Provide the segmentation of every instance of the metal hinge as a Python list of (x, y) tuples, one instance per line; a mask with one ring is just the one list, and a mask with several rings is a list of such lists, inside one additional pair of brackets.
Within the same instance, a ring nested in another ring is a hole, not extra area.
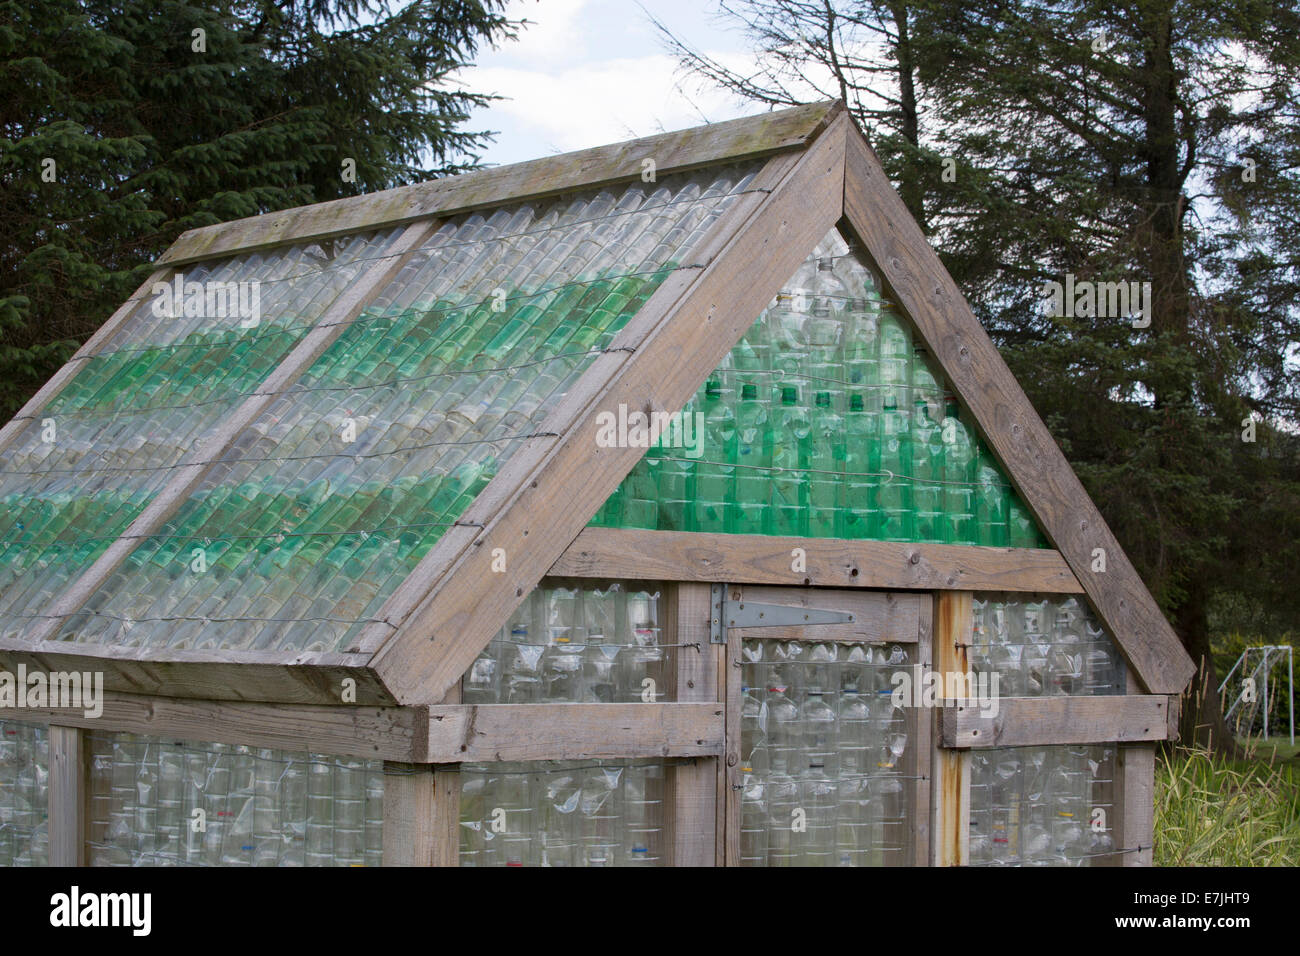
[(725, 585), (714, 584), (711, 589), (710, 643), (725, 643), (725, 631), (727, 627), (747, 628), (775, 626), (800, 626), (851, 623), (856, 619), (852, 613), (826, 609), (798, 607), (761, 603), (750, 601), (735, 601), (727, 598)]

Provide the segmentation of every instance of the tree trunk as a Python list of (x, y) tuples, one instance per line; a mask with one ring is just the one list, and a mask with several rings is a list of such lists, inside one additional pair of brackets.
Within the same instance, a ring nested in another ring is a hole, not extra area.
[(1185, 746), (1202, 746), (1226, 757), (1236, 756), (1240, 749), (1227, 728), (1218, 691), (1219, 682), (1211, 650), (1206, 604), (1207, 594), (1204, 585), (1198, 582), (1189, 591), (1188, 597), (1177, 611), (1175, 625), (1186, 650), (1197, 665), (1197, 672), (1192, 684), (1183, 696), (1179, 730), (1181, 744)]

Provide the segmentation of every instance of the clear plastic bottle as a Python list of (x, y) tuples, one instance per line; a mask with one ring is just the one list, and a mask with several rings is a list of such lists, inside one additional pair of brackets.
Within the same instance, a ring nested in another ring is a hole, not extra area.
[(657, 763), (632, 763), (625, 768), (625, 816), (624, 863), (628, 865), (649, 866), (661, 865), (663, 851), (663, 792), (664, 778), (662, 765)]
[(765, 786), (768, 800), (768, 865), (774, 867), (797, 866), (800, 842), (807, 833), (796, 833), (797, 811), (801, 810), (799, 780), (785, 769), (778, 769), (774, 760), (773, 771), (767, 777)]
[(624, 769), (620, 766), (595, 766), (584, 771), (579, 809), (580, 814), (582, 865), (592, 867), (606, 867), (618, 865), (623, 854), (622, 840), (623, 826), (622, 812), (623, 778)]
[(750, 766), (742, 765), (741, 772), (740, 853), (741, 866), (766, 866), (768, 862), (768, 845), (769, 817), (765, 779)]
[(838, 772), (838, 755), (836, 749), (836, 714), (825, 698), (822, 687), (814, 684), (808, 688), (800, 708), (798, 717), (801, 742), (801, 757), (833, 777)]
[(799, 847), (799, 865), (814, 867), (827, 867), (836, 865), (836, 817), (838, 809), (838, 789), (835, 780), (827, 774), (826, 769), (820, 762), (812, 761), (800, 779), (800, 802), (805, 813), (806, 831), (802, 834), (795, 834)]
[(908, 411), (899, 405), (898, 398), (902, 391), (889, 391), (885, 394), (879, 425), (878, 449), (879, 457), (876, 467), (871, 470), (882, 474), (878, 481), (876, 505), (873, 518), (877, 529), (872, 537), (880, 540), (907, 541), (914, 540), (909, 432), (910, 432)]

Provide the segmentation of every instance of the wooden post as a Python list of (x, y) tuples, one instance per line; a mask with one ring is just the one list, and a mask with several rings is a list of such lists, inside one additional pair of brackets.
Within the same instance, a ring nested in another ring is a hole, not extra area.
[(50, 866), (74, 867), (86, 865), (86, 849), (89, 788), (89, 747), (83, 729), (51, 725), (48, 732), (48, 768), (49, 772), (48, 801), (49, 861)]
[(458, 765), (429, 765), (385, 762), (383, 849), (383, 866), (458, 866), (460, 777)]
[[(904, 759), (904, 771), (911, 796), (912, 818), (912, 846), (906, 864), (916, 866), (929, 866), (931, 857), (931, 799), (932, 751), (935, 745), (932, 731), (935, 719), (918, 706), (907, 709), (908, 732), (911, 741)], [(918, 642), (915, 651), (916, 675), (931, 669), (932, 661), (933, 635), (933, 601), (922, 601), (919, 610)]]
[[(937, 866), (958, 866), (967, 864), (969, 848), (970, 752), (934, 747), (932, 780), (930, 793), (933, 806), (931, 833), (931, 862)], [(973, 611), (971, 592), (948, 591), (937, 593), (934, 602), (933, 626), (934, 640), (933, 659), (936, 676), (946, 684), (945, 674), (968, 673), (968, 649), (972, 641)], [(931, 720), (938, 722), (942, 708), (937, 708)], [(934, 727), (935, 740), (939, 737), (940, 728)]]
[(1155, 743), (1118, 745), (1115, 788), (1117, 792), (1115, 842), (1121, 857), (1120, 864), (1124, 866), (1153, 866)]
[[(672, 863), (676, 866), (714, 866), (717, 858), (717, 796), (720, 759), (716, 757), (698, 757), (682, 761), (669, 768)], [(669, 622), (674, 636), (668, 643), (677, 644), (673, 683), (676, 701), (719, 701), (717, 653), (721, 646), (709, 643), (710, 587), (703, 584), (682, 584), (669, 587), (665, 618)]]

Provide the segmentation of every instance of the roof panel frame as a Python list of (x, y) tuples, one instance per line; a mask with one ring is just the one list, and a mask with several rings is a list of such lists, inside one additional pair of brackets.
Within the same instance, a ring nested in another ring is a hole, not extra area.
[[(440, 569), (431, 565), (406, 580), (386, 609), (398, 613), (363, 633), (362, 651), (391, 630), (370, 664), (401, 704), (434, 703), (448, 690), (641, 457), (640, 448), (599, 448), (594, 442), (596, 415), (623, 404), (635, 409), (669, 411), (680, 408), (842, 214), (844, 142), (850, 119), (840, 106), (833, 121), (798, 155), (770, 159), (755, 181), (757, 202), (729, 210), (724, 219), (746, 216), (676, 299), (664, 287), (636, 315), (542, 427), (558, 436), (526, 457), (517, 452), (483, 493), (490, 496), (471, 505), (456, 554), (439, 553)], [(495, 548), (505, 550), (508, 570), (495, 574), (491, 568)], [(582, 488), (566, 487), (565, 474), (575, 474), (582, 463)]]

